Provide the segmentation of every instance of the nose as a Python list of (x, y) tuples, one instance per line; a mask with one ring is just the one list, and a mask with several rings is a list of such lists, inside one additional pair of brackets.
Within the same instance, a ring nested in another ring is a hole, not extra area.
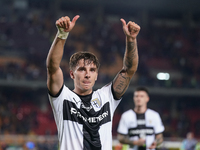
[(90, 77), (90, 72), (88, 71), (86, 71), (85, 77), (88, 78)]

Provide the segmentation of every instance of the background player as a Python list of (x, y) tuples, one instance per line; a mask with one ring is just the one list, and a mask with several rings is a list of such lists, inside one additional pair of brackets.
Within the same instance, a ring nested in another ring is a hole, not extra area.
[(69, 33), (73, 28), (79, 16), (77, 15), (70, 21), (69, 16), (62, 17), (55, 22), (58, 29), (58, 32), (53, 42), (48, 54), (46, 63), (47, 67), (47, 86), (49, 90), (49, 98), (53, 111), (58, 131), (60, 150), (82, 150), (80, 149), (89, 150), (112, 150), (112, 120), (114, 112), (122, 97), (128, 87), (130, 81), (137, 69), (138, 63), (138, 55), (136, 38), (140, 30), (138, 25), (131, 21), (126, 24), (125, 20), (121, 19), (123, 30), (126, 36), (126, 49), (123, 62), (123, 67), (112, 82), (98, 90), (93, 91), (93, 87), (97, 79), (99, 67), (98, 59), (92, 53), (84, 52), (77, 52), (71, 56), (69, 65), (70, 67), (70, 76), (74, 82), (74, 89), (70, 90), (64, 83), (63, 73), (60, 67), (60, 64), (63, 54), (64, 45)]
[(122, 114), (118, 128), (118, 133), (117, 137), (119, 141), (123, 144), (128, 144), (130, 148), (130, 150), (137, 150), (154, 149), (160, 144), (163, 142), (163, 137), (162, 132), (164, 131), (164, 127), (161, 120), (160, 115), (155, 111), (148, 108), (147, 109), (147, 104), (149, 100), (149, 93), (147, 88), (143, 87), (139, 87), (135, 90), (133, 98), (135, 106), (134, 108), (127, 111)]

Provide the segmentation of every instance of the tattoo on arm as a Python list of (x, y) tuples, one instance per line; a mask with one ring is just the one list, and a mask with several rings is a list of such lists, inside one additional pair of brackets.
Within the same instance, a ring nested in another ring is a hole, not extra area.
[(136, 55), (135, 51), (136, 53), (136, 44), (133, 42), (127, 42), (127, 55), (125, 59), (125, 64), (128, 69), (132, 67), (133, 65), (133, 59), (135, 59), (137, 55)]
[(164, 135), (161, 134), (157, 135), (156, 140), (157, 145), (160, 145), (163, 141), (163, 136)]
[(127, 88), (129, 84), (130, 78), (130, 77), (125, 76), (122, 70), (119, 74), (118, 78), (120, 78), (118, 80), (119, 82), (116, 87), (116, 91), (115, 89), (116, 93), (116, 97), (117, 96), (121, 97), (123, 95)]
[(132, 140), (129, 139), (128, 136), (120, 135), (118, 135), (118, 139), (120, 142), (120, 143), (124, 144), (128, 144), (132, 146), (134, 145)]
[(113, 87), (117, 98), (122, 98), (120, 97), (124, 94), (128, 87), (133, 74), (134, 74), (137, 69), (138, 60), (137, 57), (137, 47), (136, 42), (127, 42), (126, 47), (126, 51), (124, 57), (124, 64), (123, 68), (114, 80), (114, 85)]

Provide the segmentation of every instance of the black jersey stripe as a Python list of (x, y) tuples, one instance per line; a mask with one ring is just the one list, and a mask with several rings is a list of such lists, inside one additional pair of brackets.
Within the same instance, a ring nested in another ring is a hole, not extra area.
[(135, 127), (137, 128), (129, 128), (128, 132), (130, 137), (135, 136), (137, 136), (141, 138), (140, 136), (141, 134), (150, 135), (154, 135), (155, 134), (154, 129), (153, 127), (145, 127), (147, 126), (143, 127), (142, 129), (140, 128)]
[(71, 102), (67, 100), (64, 100), (63, 105), (63, 120), (69, 120), (83, 125), (83, 140), (84, 150), (101, 150), (101, 143), (100, 139), (99, 132), (98, 132), (101, 125), (111, 121), (111, 117), (109, 105), (109, 102), (105, 103), (99, 111), (95, 112), (93, 108), (89, 111), (83, 108), (82, 107), (78, 108), (75, 103)]
[[(136, 112), (137, 122), (138, 125), (137, 126), (138, 131), (142, 131), (144, 130), (141, 130), (146, 128), (145, 118), (145, 114), (137, 114)], [(146, 150), (146, 144), (143, 146), (138, 146), (138, 150)], [(146, 138), (146, 133), (139, 133), (138, 137), (139, 135), (139, 138), (143, 138), (140, 136), (144, 136), (144, 134)]]

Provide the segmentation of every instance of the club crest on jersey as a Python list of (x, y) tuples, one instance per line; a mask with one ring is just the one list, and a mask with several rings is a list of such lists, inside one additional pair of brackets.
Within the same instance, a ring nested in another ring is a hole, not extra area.
[(102, 103), (97, 97), (96, 99), (94, 99), (91, 101), (92, 105), (98, 108), (101, 107)]

